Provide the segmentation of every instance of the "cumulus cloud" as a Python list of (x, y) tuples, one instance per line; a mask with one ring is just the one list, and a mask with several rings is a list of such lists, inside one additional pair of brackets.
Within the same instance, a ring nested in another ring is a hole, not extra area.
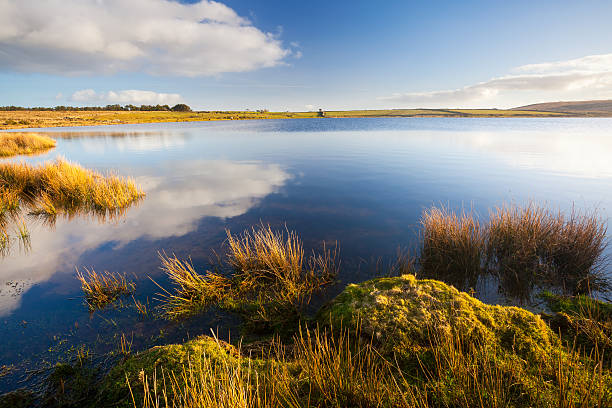
[(71, 101), (81, 103), (97, 103), (147, 105), (173, 105), (182, 102), (183, 98), (178, 94), (159, 93), (151, 91), (137, 90), (127, 90), (103, 92), (99, 93), (91, 89), (85, 89), (74, 92), (70, 98)]
[(218, 2), (203, 0), (189, 5), (169, 0), (60, 0), (0, 0), (0, 69), (28, 72), (40, 72), (58, 74), (78, 74), (111, 73), (122, 71), (143, 71), (151, 74), (187, 76), (203, 76), (229, 72), (238, 72), (279, 65), (290, 52), (274, 34), (264, 32), (253, 26), (250, 21), (237, 15), (234, 10)]
[(515, 68), (510, 75), (504, 76), (457, 89), (423, 92), (396, 93), (392, 95), (377, 98), (382, 101), (390, 101), (408, 104), (418, 104), (423, 107), (456, 104), (467, 104), (495, 100), (503, 101), (504, 97), (513, 96), (517, 101), (517, 94), (527, 94), (544, 99), (549, 98), (572, 98), (589, 99), (608, 98), (612, 97), (612, 54), (604, 54), (588, 56), (570, 60), (526, 65)]

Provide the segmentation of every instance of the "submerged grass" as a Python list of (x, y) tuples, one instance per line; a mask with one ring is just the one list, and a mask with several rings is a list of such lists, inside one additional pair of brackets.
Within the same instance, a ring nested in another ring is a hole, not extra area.
[(215, 305), (241, 314), (251, 322), (259, 324), (263, 327), (280, 322), (293, 320), (301, 311), (305, 303), (309, 301), (312, 294), (333, 281), (337, 273), (337, 251), (324, 249), (321, 253), (314, 253), (305, 258), (302, 243), (294, 232), (286, 231), (273, 231), (270, 226), (263, 225), (239, 235), (233, 235), (227, 230), (228, 250), (221, 268), (226, 270), (206, 271), (203, 275), (196, 272), (191, 262), (182, 260), (162, 254), (162, 268), (168, 275), (175, 287), (174, 293), (168, 293), (163, 297), (165, 313), (172, 318), (178, 318), (196, 313), (204, 308)]
[(434, 208), (425, 210), (421, 217), (422, 235), (422, 242), (420, 256), (420, 262), (423, 273), (428, 276), (450, 282), (460, 287), (467, 286), (474, 286), (481, 271), (482, 255), (485, 245), (485, 237), (478, 219), (473, 213), (462, 212), (458, 215), (445, 208)]
[(605, 290), (609, 285), (601, 270), (605, 260), (603, 256), (606, 246), (606, 224), (594, 213), (572, 211), (568, 214), (551, 211), (542, 206), (531, 203), (524, 207), (514, 206), (499, 207), (490, 212), (488, 223), (481, 224), (473, 213), (462, 213), (458, 215), (444, 208), (434, 208), (424, 211), (421, 220), (423, 240), (420, 261), (424, 275), (450, 282), (460, 287), (473, 286), (479, 277), (485, 274), (491, 274), (497, 278), (503, 291), (511, 297), (526, 298), (535, 287), (560, 287), (571, 294), (586, 293), (590, 290)]
[(129, 206), (143, 198), (145, 194), (136, 184), (133, 179), (110, 175), (105, 175), (89, 170), (60, 158), (54, 161), (35, 166), (24, 163), (0, 163), (0, 251), (8, 249), (10, 243), (9, 224), (15, 224), (18, 238), (22, 243), (29, 244), (29, 236), (22, 215), (25, 211), (30, 216), (40, 218), (52, 225), (60, 215), (68, 217), (85, 214), (96, 216), (100, 220), (122, 216)]
[(81, 282), (81, 286), (85, 296), (85, 299), (90, 311), (100, 310), (113, 303), (122, 296), (126, 296), (132, 294), (135, 289), (135, 284), (127, 280), (125, 276), (117, 273), (105, 272), (99, 273), (92, 269), (85, 269), (85, 274), (77, 270), (76, 278)]
[(2, 133), (0, 136), (0, 157), (8, 157), (18, 155), (26, 155), (39, 153), (54, 148), (56, 145), (56, 140), (47, 136), (34, 133)]
[(81, 211), (87, 211), (100, 215), (105, 215), (126, 207), (145, 195), (131, 178), (125, 178), (113, 175), (103, 175), (62, 159), (58, 159), (53, 162), (47, 162), (39, 166), (34, 166), (23, 163), (6, 163), (0, 164), (0, 189), (6, 192), (0, 196), (2, 200), (2, 208), (9, 206), (15, 206), (15, 197), (19, 198), (19, 204), (25, 203), (30, 205), (35, 213), (54, 216), (60, 213), (72, 214)]

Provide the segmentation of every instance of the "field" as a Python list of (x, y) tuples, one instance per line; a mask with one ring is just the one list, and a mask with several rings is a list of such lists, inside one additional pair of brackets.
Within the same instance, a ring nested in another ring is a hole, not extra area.
[[(28, 128), (71, 126), (83, 126), (144, 123), (179, 122), (222, 120), (267, 119), (312, 118), (318, 117), (316, 112), (270, 112), (234, 111), (178, 112), (152, 111), (0, 111), (0, 130)], [(572, 116), (562, 113), (557, 113), (533, 111), (486, 109), (471, 110), (467, 109), (456, 110), (440, 109), (394, 109), (387, 110), (326, 111), (326, 117), (535, 117)]]

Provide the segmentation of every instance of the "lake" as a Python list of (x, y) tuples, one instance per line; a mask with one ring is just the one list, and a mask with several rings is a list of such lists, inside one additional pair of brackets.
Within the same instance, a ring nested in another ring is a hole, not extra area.
[[(90, 350), (97, 356), (117, 348), (123, 334), (132, 344), (133, 350), (184, 340), (213, 330), (224, 338), (239, 338), (239, 323), (232, 316), (211, 312), (185, 322), (176, 323), (139, 315), (128, 297), (121, 306), (90, 315), (75, 277), (76, 267), (124, 273), (137, 284), (135, 298), (154, 311), (161, 287), (168, 287), (158, 259), (161, 252), (191, 259), (198, 270), (209, 268), (213, 252), (223, 253), (226, 228), (237, 233), (262, 223), (298, 232), (307, 252), (338, 242), (342, 261), (339, 282), (313, 301), (313, 309), (338, 293), (347, 284), (382, 275), (401, 247), (415, 252), (421, 211), (434, 205), (445, 205), (455, 210), (470, 208), (485, 216), (490, 208), (507, 203), (539, 202), (555, 209), (595, 209), (607, 220), (612, 211), (612, 119), (355, 118), (351, 119), (310, 119), (129, 125), (83, 128), (41, 129), (59, 140), (56, 149), (39, 156), (11, 159), (35, 163), (61, 156), (95, 170), (134, 177), (148, 196), (119, 219), (105, 222), (86, 216), (58, 220), (54, 227), (31, 219), (31, 248), (16, 246), (0, 262), (0, 335), (0, 365), (14, 366), (10, 374), (0, 376), (0, 392), (22, 386), (29, 370), (73, 356), (78, 348)], [(509, 302), (498, 295), (494, 284), (484, 282), (475, 295), (488, 302)]]

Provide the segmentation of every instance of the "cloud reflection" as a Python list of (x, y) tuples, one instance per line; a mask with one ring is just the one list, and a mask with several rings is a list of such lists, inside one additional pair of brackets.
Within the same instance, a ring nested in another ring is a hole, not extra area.
[[(238, 216), (245, 213), (268, 195), (277, 191), (292, 177), (280, 165), (255, 162), (238, 162), (227, 160), (196, 160), (175, 165), (170, 173), (160, 168), (161, 174), (171, 174), (175, 177), (136, 176), (136, 181), (147, 191), (147, 197), (141, 204), (128, 213), (125, 219), (115, 223), (99, 223), (93, 220), (81, 218), (72, 220), (59, 219), (53, 231), (40, 224), (32, 227), (32, 251), (28, 254), (10, 256), (0, 261), (2, 272), (0, 276), (0, 315), (6, 315), (18, 307), (22, 292), (33, 285), (47, 280), (58, 271), (72, 272), (76, 261), (84, 252), (110, 242), (120, 246), (141, 238), (157, 239), (167, 237), (184, 235), (196, 229), (199, 220), (207, 216), (225, 218)], [(18, 283), (19, 291), (10, 289)]]

